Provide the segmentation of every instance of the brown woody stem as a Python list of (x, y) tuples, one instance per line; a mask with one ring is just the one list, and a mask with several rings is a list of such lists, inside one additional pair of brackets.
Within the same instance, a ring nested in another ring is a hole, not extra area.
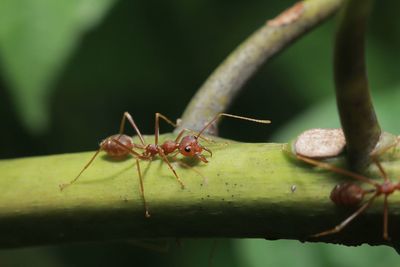
[(235, 49), (219, 67), (213, 72), (196, 93), (187, 107), (182, 116), (182, 122), (175, 132), (179, 132), (182, 128), (187, 128), (195, 130), (199, 130), (217, 114), (226, 110), (247, 81), (273, 56), (281, 51), (312, 28), (316, 27), (338, 10), (343, 0), (309, 0), (299, 2), (275, 18), (266, 23)]

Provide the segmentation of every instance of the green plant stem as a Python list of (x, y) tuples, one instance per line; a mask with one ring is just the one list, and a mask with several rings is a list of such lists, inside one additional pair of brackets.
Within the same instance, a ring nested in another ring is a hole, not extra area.
[[(185, 168), (174, 163), (177, 172), (187, 187), (182, 190), (172, 173), (160, 159), (150, 162), (141, 161), (144, 179), (145, 193), (152, 218), (145, 218), (136, 169), (133, 158), (120, 162), (109, 161), (100, 155), (76, 183), (61, 192), (57, 186), (74, 178), (91, 156), (93, 152), (5, 160), (0, 160), (0, 247), (5, 248), (73, 242), (104, 241), (127, 239), (176, 237), (232, 237), (236, 238), (253, 237), (271, 239), (296, 239), (304, 241), (311, 235), (332, 227), (349, 215), (352, 211), (336, 208), (328, 197), (333, 186), (344, 180), (326, 171), (316, 169), (306, 164), (293, 162), (282, 150), (282, 144), (262, 144), (238, 143), (222, 139), (208, 146), (214, 153), (208, 164), (194, 161), (192, 168)], [(369, 210), (339, 234), (313, 241), (331, 242), (352, 245), (365, 243), (374, 244), (383, 244), (382, 235), (382, 199), (379, 199)], [(390, 209), (389, 231), (394, 242), (398, 242), (398, 226), (400, 215), (398, 209)], [(390, 175), (400, 173), (400, 163), (396, 158), (383, 164)], [(400, 205), (400, 198), (395, 195), (390, 197), (391, 208)], [(193, 168), (200, 172), (207, 180), (200, 176)], [(172, 137), (168, 135), (161, 138)]]
[(348, 159), (351, 168), (357, 170), (361, 170), (369, 163), (370, 157), (370, 153), (375, 147), (380, 137), (381, 131), (373, 106), (369, 90), (365, 62), (365, 34), (367, 21), (373, 0), (350, 0), (345, 3), (336, 39), (335, 52), (335, 79), (337, 103), (343, 130), (346, 138)]
[(296, 19), (290, 23), (279, 26), (272, 26), (268, 23), (266, 23), (233, 51), (227, 58), (209, 77), (197, 92), (187, 107), (182, 116), (182, 123), (174, 132), (178, 132), (183, 128), (187, 128), (195, 130), (199, 130), (217, 114), (226, 110), (240, 90), (244, 88), (244, 84), (273, 56), (275, 55), (309, 30), (319, 25), (333, 14), (340, 6), (343, 0), (310, 0), (306, 1), (302, 1), (297, 4), (302, 6), (301, 11)]

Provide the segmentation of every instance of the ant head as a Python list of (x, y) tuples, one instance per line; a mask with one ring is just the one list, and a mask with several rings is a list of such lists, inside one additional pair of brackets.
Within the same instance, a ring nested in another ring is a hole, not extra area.
[(185, 136), (181, 141), (179, 145), (179, 150), (182, 155), (192, 157), (194, 156), (206, 163), (208, 162), (204, 155), (201, 154), (203, 150), (207, 151), (211, 154), (210, 150), (202, 146), (198, 143), (198, 137), (196, 136)]
[(198, 139), (197, 136), (185, 136), (181, 141), (179, 145), (179, 150), (182, 155), (187, 156), (194, 156), (201, 153), (203, 149), (201, 145), (198, 143)]

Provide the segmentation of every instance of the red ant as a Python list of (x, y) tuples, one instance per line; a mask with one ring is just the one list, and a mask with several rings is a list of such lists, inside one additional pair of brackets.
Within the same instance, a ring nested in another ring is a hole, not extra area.
[(312, 237), (320, 237), (340, 232), (344, 228), (352, 221), (370, 207), (374, 200), (379, 196), (384, 195), (383, 224), (383, 240), (390, 240), (388, 233), (388, 196), (400, 189), (400, 182), (393, 183), (388, 177), (381, 164), (374, 155), (372, 159), (378, 168), (381, 175), (384, 181), (379, 183), (367, 177), (344, 169), (339, 168), (333, 165), (298, 155), (296, 155), (298, 159), (321, 168), (329, 170), (342, 175), (348, 176), (356, 180), (372, 185), (375, 189), (366, 190), (354, 183), (349, 182), (336, 185), (331, 192), (330, 198), (337, 206), (358, 206), (363, 201), (365, 194), (373, 194), (370, 198), (351, 215), (335, 227), (317, 234), (312, 235)]
[[(168, 140), (160, 145), (158, 144), (159, 134), (159, 118), (161, 118), (174, 127), (177, 125), (160, 113), (155, 114), (155, 144), (146, 144), (142, 135), (139, 129), (129, 113), (125, 111), (121, 121), (119, 134), (113, 135), (103, 140), (100, 144), (98, 149), (93, 156), (76, 177), (69, 183), (60, 185), (61, 190), (70, 185), (76, 182), (83, 172), (89, 167), (100, 151), (104, 150), (110, 157), (117, 158), (122, 158), (128, 156), (129, 154), (133, 155), (135, 159), (140, 182), (140, 189), (145, 208), (145, 217), (150, 217), (144, 194), (144, 189), (142, 176), (139, 163), (139, 160), (151, 160), (158, 154), (171, 170), (183, 189), (184, 185), (177, 174), (167, 157), (167, 155), (173, 154), (174, 157), (179, 153), (186, 157), (195, 157), (208, 164), (208, 161), (202, 153), (203, 149), (208, 152), (212, 157), (212, 151), (198, 143), (198, 139), (201, 138), (201, 134), (215, 122), (219, 118), (223, 116), (246, 120), (255, 122), (269, 124), (270, 120), (260, 120), (224, 113), (219, 113), (195, 135), (189, 135), (182, 137), (185, 132), (194, 132), (188, 129), (182, 129), (177, 136), (175, 140)], [(126, 118), (136, 132), (141, 144), (134, 144), (132, 138), (123, 133)], [(133, 149), (140, 149), (144, 152), (139, 153)]]

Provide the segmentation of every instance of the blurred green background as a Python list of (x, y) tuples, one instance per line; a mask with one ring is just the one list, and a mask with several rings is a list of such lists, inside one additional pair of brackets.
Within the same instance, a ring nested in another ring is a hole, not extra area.
[[(135, 0), (73, 0), (65, 1), (43, 0), (28, 1), (0, 0), (0, 114), (1, 120), (0, 143), (0, 158), (10, 158), (94, 150), (101, 139), (117, 132), (122, 113), (127, 110), (133, 115), (143, 133), (153, 134), (154, 130), (154, 112), (160, 112), (172, 118), (178, 118), (197, 89), (220, 62), (242, 41), (267, 20), (295, 2), (286, 0), (278, 1), (193, 0), (157, 1)], [(269, 128), (248, 124), (244, 127), (237, 127), (239, 121), (225, 120), (221, 126), (221, 136), (249, 142), (286, 142), (303, 130), (312, 127), (335, 127), (339, 125), (334, 99), (332, 75), (332, 54), (335, 23), (333, 19), (314, 30), (269, 62), (249, 83), (230, 108), (230, 113), (270, 119), (274, 122)], [(179, 247), (172, 240), (169, 252), (162, 253), (142, 248), (129, 242), (102, 244), (84, 244), (53, 247), (0, 250), (0, 266), (135, 266), (207, 266), (213, 240), (184, 240)], [(376, 266), (400, 266), (395, 251), (389, 248), (365, 246), (354, 248), (317, 244), (302, 244), (295, 241), (235, 240), (219, 240), (216, 244), (213, 259), (214, 266), (290, 266)], [(397, 19), (400, 1), (377, 1), (371, 18), (368, 36), (367, 56), (370, 84), (381, 126), (387, 131), (399, 134), (400, 128), (396, 115), (400, 113), (400, 99), (398, 67), (400, 59), (400, 23)], [(171, 131), (168, 127), (162, 126), (162, 130)]]

